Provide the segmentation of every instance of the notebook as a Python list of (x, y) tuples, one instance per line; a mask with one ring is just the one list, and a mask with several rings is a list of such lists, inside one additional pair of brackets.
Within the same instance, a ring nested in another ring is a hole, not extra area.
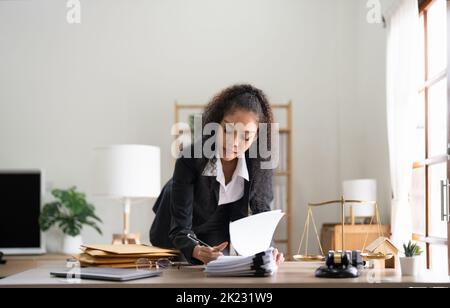
[[(56, 277), (61, 277), (65, 278), (69, 276), (68, 275), (73, 278), (90, 279), (99, 280), (122, 281), (127, 281), (146, 278), (160, 276), (162, 272), (158, 270), (151, 271), (149, 270), (121, 269), (123, 268), (95, 268), (90, 267), (86, 268), (80, 268), (78, 272), (74, 273), (69, 270), (53, 271), (49, 274)], [(75, 273), (75, 277), (72, 277), (74, 275)]]

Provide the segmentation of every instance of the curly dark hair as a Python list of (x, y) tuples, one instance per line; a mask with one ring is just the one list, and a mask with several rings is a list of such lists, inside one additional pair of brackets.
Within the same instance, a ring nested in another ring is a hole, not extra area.
[(248, 84), (243, 84), (239, 85), (235, 85), (225, 89), (213, 97), (206, 107), (203, 114), (203, 127), (209, 123), (221, 123), (225, 116), (239, 109), (250, 111), (256, 114), (260, 123), (266, 123), (270, 125), (273, 121), (273, 116), (270, 104), (266, 96), (263, 91)]
[[(271, 139), (271, 125), (273, 122), (273, 116), (272, 109), (268, 100), (263, 91), (249, 84), (237, 84), (223, 90), (212, 98), (211, 100), (205, 108), (202, 120), (202, 128), (203, 130), (208, 123), (221, 123), (224, 117), (232, 113), (237, 110), (243, 110), (252, 112), (258, 117), (258, 122), (267, 124), (267, 145), (270, 149)], [(204, 135), (204, 139), (205, 141), (208, 137)], [(256, 141), (259, 142), (259, 137)]]

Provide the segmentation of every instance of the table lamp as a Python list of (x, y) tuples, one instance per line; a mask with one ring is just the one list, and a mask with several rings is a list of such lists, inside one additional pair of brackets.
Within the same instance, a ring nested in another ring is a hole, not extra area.
[[(346, 200), (366, 200), (377, 201), (377, 181), (374, 179), (358, 179), (356, 180), (350, 180), (342, 182), (342, 187), (343, 195)], [(350, 217), (351, 224), (355, 224), (355, 218), (358, 217), (363, 218), (370, 219), (375, 216), (375, 206), (373, 203), (359, 204), (355, 204), (349, 203), (346, 209), (346, 217)]]
[(144, 145), (115, 145), (95, 148), (94, 171), (94, 194), (98, 196), (119, 200), (123, 203), (123, 234), (113, 234), (113, 244), (140, 244), (139, 234), (131, 234), (129, 231), (129, 224), (130, 206), (132, 202), (141, 201), (159, 196), (160, 190), (160, 147)]

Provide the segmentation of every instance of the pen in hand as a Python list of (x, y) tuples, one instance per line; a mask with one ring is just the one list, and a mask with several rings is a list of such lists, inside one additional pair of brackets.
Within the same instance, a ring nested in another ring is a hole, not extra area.
[(203, 245), (204, 246), (211, 248), (214, 248), (202, 241), (190, 234), (187, 234), (187, 237), (194, 241), (198, 242), (198, 243)]
[[(197, 242), (198, 243), (211, 249), (215, 249), (216, 248), (212, 247), (206, 243), (200, 240), (196, 237), (190, 234), (187, 234), (187, 237), (192, 240)], [(221, 252), (220, 252), (221, 254), (223, 253)]]

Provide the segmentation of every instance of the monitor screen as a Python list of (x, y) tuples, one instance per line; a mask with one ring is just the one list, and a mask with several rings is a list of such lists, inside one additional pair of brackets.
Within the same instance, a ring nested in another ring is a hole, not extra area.
[(41, 235), (38, 220), (40, 214), (41, 202), (41, 171), (19, 172), (6, 172), (0, 170), (0, 252), (7, 248), (16, 248), (20, 249), (35, 248), (41, 247)]

